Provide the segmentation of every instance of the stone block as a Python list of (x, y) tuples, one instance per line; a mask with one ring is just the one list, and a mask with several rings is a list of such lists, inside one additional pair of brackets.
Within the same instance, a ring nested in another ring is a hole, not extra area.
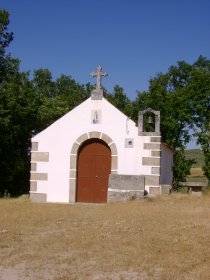
[(79, 148), (80, 145), (79, 144), (75, 142), (72, 147), (71, 152), (71, 154), (77, 154), (77, 152)]
[(32, 142), (31, 145), (31, 150), (34, 151), (38, 151), (38, 142)]
[(160, 132), (144, 132), (138, 131), (138, 136), (160, 136)]
[(93, 132), (89, 132), (89, 138), (98, 138), (99, 139), (101, 135), (101, 132), (91, 131)]
[(43, 193), (30, 193), (30, 201), (34, 203), (45, 203), (47, 200), (47, 194)]
[(33, 180), (47, 181), (48, 179), (48, 174), (46, 173), (34, 173), (36, 172), (33, 173), (32, 171), (30, 179)]
[(149, 194), (154, 195), (160, 195), (160, 187), (149, 187)]
[(118, 155), (116, 146), (113, 142), (109, 147), (110, 147), (112, 155), (117, 155), (117, 153)]
[(101, 139), (109, 145), (109, 144), (113, 142), (113, 140), (107, 135), (103, 133), (102, 134)]
[(135, 200), (142, 199), (144, 196), (144, 192), (143, 190), (137, 191), (131, 191), (119, 192), (111, 190), (108, 190), (107, 201), (108, 203), (117, 202), (123, 202), (131, 200)]
[(145, 187), (145, 180), (143, 175), (124, 175), (114, 174), (110, 174), (109, 179), (109, 189), (127, 190), (131, 191), (136, 190), (140, 190), (144, 191)]
[(145, 185), (158, 186), (159, 186), (160, 182), (160, 176), (149, 175), (145, 175)]
[(77, 155), (71, 155), (70, 158), (70, 169), (76, 169), (77, 161)]
[(35, 191), (36, 193), (37, 189), (37, 181), (30, 181), (30, 191)]
[(69, 174), (70, 178), (76, 178), (77, 174), (75, 173), (77, 173), (76, 170), (70, 170), (70, 176)]
[(80, 144), (84, 142), (84, 141), (88, 139), (88, 134), (86, 133), (82, 135), (75, 141)]
[(31, 163), (31, 171), (37, 171), (37, 163)]
[(75, 203), (76, 199), (76, 178), (74, 179), (70, 179), (70, 183), (69, 181), (70, 185), (69, 198), (69, 202), (71, 203)]
[(48, 162), (49, 160), (49, 153), (47, 152), (32, 152), (31, 155), (31, 161), (36, 162)]
[(95, 89), (91, 91), (91, 100), (102, 100), (104, 94), (103, 89)]
[(155, 137), (151, 137), (150, 139), (150, 142), (161, 142), (161, 137), (157, 137), (159, 136)]
[(151, 156), (158, 157), (162, 156), (161, 155), (161, 151), (151, 151)]
[(160, 158), (143, 157), (142, 160), (142, 165), (151, 166), (160, 166)]
[(160, 150), (161, 145), (157, 143), (144, 143), (144, 149), (155, 150)]
[(112, 156), (111, 159), (111, 170), (117, 170), (118, 168), (118, 157), (116, 156)]

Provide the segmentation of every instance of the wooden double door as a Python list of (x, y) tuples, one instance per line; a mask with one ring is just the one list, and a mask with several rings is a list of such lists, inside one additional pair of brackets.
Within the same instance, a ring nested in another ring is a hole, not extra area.
[(107, 201), (107, 196), (109, 175), (111, 172), (111, 152), (109, 147), (102, 140), (98, 139), (91, 139), (84, 143), (79, 151), (78, 157), (77, 172), (77, 193), (76, 198), (77, 202), (103, 203)]

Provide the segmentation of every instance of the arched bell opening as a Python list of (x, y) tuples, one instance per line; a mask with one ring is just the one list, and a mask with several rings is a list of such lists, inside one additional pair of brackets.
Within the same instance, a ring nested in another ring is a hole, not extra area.
[(156, 111), (150, 108), (147, 109), (139, 112), (138, 121), (138, 134), (139, 136), (144, 135), (154, 135), (159, 136), (160, 134), (160, 112), (158, 111)]

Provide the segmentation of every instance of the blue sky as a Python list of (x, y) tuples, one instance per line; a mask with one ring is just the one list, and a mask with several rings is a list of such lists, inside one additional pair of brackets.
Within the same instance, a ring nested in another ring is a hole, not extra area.
[(21, 70), (32, 70), (40, 68), (47, 68), (52, 72), (53, 78), (59, 77), (62, 73), (71, 76), (80, 83), (95, 82), (90, 73), (100, 64), (109, 75), (103, 80), (103, 84), (111, 93), (116, 84), (122, 86), (128, 96), (133, 100), (136, 96), (136, 90), (142, 91), (148, 89), (148, 80), (160, 72), (165, 72), (171, 65), (175, 65), (178, 60), (184, 60), (190, 63), (194, 62), (200, 54), (210, 58), (210, 0), (108, 0), (104, 1), (100, 0), (30, 0), (1, 0), (0, 7), (10, 11), (10, 21), (9, 29), (14, 32), (14, 39), (9, 50), (13, 56), (21, 59)]
[(43, 68), (51, 70), (54, 80), (62, 74), (70, 75), (77, 81), (84, 84), (90, 82), (94, 84), (95, 80), (90, 76), (90, 72), (96, 70), (97, 65), (101, 65), (109, 75), (103, 79), (103, 84), (111, 93), (116, 84), (120, 85), (131, 99), (135, 99), (137, 90), (142, 91), (148, 89), (148, 80), (160, 72), (166, 72), (171, 65), (175, 65), (178, 60), (184, 60), (192, 64), (200, 55), (210, 58), (210, 0), (98, 0), (17, 0), (1, 0), (0, 7), (10, 11), (10, 21), (9, 30), (14, 32), (14, 39), (9, 49), (13, 57), (21, 59), (21, 69), (25, 71)]

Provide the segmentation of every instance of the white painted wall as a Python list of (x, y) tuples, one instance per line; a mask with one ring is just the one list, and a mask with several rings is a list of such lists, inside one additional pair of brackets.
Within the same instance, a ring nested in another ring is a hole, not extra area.
[[(70, 154), (72, 146), (76, 139), (80, 137), (82, 134), (93, 131), (96, 131), (104, 133), (110, 137), (116, 145), (118, 153), (118, 174), (133, 175), (151, 174), (151, 167), (146, 166), (142, 166), (142, 157), (150, 156), (150, 151), (143, 149), (143, 142), (149, 142), (149, 137), (145, 136), (138, 136), (138, 128), (132, 120), (127, 120), (128, 118), (105, 99), (99, 100), (92, 100), (90, 98), (62, 117), (32, 139), (33, 142), (38, 142), (39, 152), (49, 152), (49, 162), (37, 163), (37, 172), (48, 173), (48, 181), (38, 181), (37, 190), (38, 193), (47, 193), (47, 202), (69, 202), (69, 190)], [(101, 124), (91, 124), (91, 110), (102, 110), (102, 117)], [(125, 148), (125, 138), (134, 138), (134, 148)], [(167, 161), (167, 157), (163, 160)]]

